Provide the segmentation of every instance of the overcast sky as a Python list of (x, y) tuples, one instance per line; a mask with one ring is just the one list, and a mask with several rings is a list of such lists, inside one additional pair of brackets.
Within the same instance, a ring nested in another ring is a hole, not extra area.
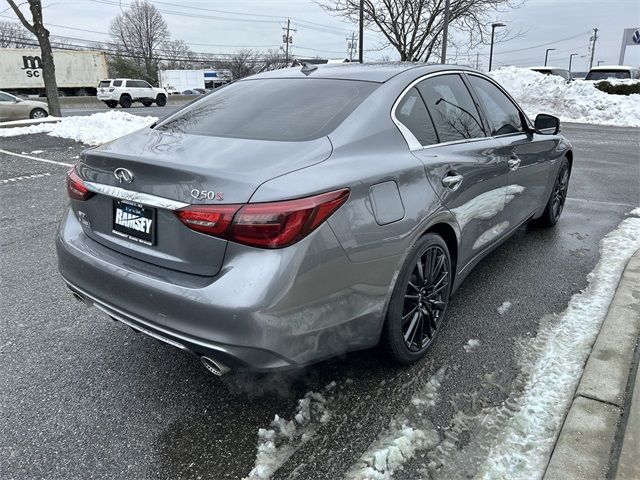
[[(357, 28), (326, 13), (310, 0), (154, 0), (167, 22), (173, 38), (185, 40), (196, 52), (229, 52), (244, 46), (266, 49), (280, 47), (282, 40), (281, 26), (289, 16), (297, 32), (293, 33), (293, 53), (299, 56), (339, 58), (346, 56), (346, 37)], [(594, 63), (601, 60), (606, 64), (618, 64), (623, 28), (640, 27), (640, 0), (528, 0), (523, 7), (499, 15), (494, 19), (507, 23), (511, 30), (525, 32), (522, 36), (496, 45), (494, 52), (494, 65), (512, 64), (522, 66), (543, 65), (546, 48), (557, 48), (549, 53), (549, 65), (568, 67), (569, 53), (578, 53), (580, 57), (574, 57), (572, 70), (584, 70), (588, 68), (589, 55), (588, 46), (593, 27), (599, 27)], [(119, 2), (126, 6), (130, 0), (44, 0), (45, 10), (44, 17), (52, 33), (81, 39), (106, 40), (109, 22), (119, 11)], [(457, 63), (476, 63), (476, 53), (480, 53), (481, 68), (487, 67), (489, 47), (485, 46), (467, 53), (466, 48), (457, 59)], [(386, 56), (396, 60), (393, 48), (380, 51), (365, 51), (365, 59), (370, 61)], [(640, 46), (627, 47), (626, 64), (640, 65)], [(380, 36), (373, 31), (365, 33), (365, 50), (380, 46)], [(0, 10), (2, 17), (13, 16), (6, 0), (0, 0)]]

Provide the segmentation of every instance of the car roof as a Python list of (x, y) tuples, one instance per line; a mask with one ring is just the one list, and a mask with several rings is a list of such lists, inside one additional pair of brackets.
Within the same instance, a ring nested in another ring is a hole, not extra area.
[(589, 70), (594, 71), (604, 70), (609, 71), (615, 70), (618, 71), (623, 71), (636, 70), (637, 68), (635, 67), (619, 65), (602, 65), (600, 66), (593, 67)]
[(383, 63), (350, 63), (314, 65), (318, 68), (306, 73), (302, 71), (303, 67), (297, 67), (268, 71), (247, 78), (247, 80), (274, 78), (308, 78), (354, 80), (383, 83), (400, 74), (407, 71), (420, 68), (422, 72), (427, 73), (442, 70), (471, 70), (471, 69), (454, 65), (450, 65), (404, 62), (387, 62)]

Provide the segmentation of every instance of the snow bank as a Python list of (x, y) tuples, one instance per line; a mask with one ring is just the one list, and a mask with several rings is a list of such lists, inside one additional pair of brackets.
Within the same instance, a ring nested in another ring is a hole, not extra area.
[(480, 469), (479, 476), (489, 479), (498, 478), (524, 478), (533, 479), (541, 477), (579, 381), (586, 361), (614, 295), (622, 273), (629, 259), (640, 246), (640, 209), (635, 209), (615, 230), (607, 235), (600, 243), (601, 258), (595, 268), (588, 276), (589, 285), (583, 292), (573, 295), (564, 313), (543, 323), (528, 349), (531, 355), (523, 367), (526, 380), (522, 394), (511, 407), (514, 411)]
[(619, 126), (640, 127), (640, 95), (636, 94), (627, 96), (619, 95), (610, 95), (595, 88), (594, 83), (578, 80), (568, 83), (562, 77), (546, 75), (526, 69), (515, 67), (504, 67), (489, 74), (497, 81), (516, 99), (525, 111), (533, 119), (539, 113), (548, 113), (559, 117), (564, 121)]
[[(287, 420), (276, 414), (268, 429), (260, 428), (258, 432), (258, 450), (254, 467), (245, 480), (268, 480), (300, 446), (311, 438), (319, 427), (330, 420), (331, 414), (327, 406), (327, 399), (321, 394), (317, 392), (307, 392), (305, 397), (299, 400), (293, 420)], [(325, 392), (329, 392), (336, 386), (336, 382), (332, 382), (325, 387)]]
[(108, 111), (87, 116), (78, 116), (64, 117), (57, 123), (45, 123), (24, 127), (4, 128), (0, 130), (0, 137), (5, 137), (39, 133), (46, 133), (52, 136), (72, 139), (90, 145), (98, 145), (115, 139), (145, 127), (157, 121), (157, 117), (147, 116), (140, 116), (118, 111)]
[(415, 457), (417, 453), (426, 451), (437, 445), (440, 441), (439, 434), (424, 412), (434, 406), (439, 397), (438, 391), (444, 377), (445, 369), (444, 367), (433, 375), (426, 385), (413, 396), (408, 407), (398, 416), (391, 421), (388, 429), (377, 438), (346, 475), (346, 480), (389, 480), (393, 477), (394, 472), (402, 468), (406, 462)]

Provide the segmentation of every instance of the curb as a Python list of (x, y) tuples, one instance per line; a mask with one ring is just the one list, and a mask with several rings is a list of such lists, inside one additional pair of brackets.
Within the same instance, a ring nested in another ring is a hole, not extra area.
[(0, 128), (9, 128), (24, 127), (46, 123), (57, 123), (62, 119), (55, 117), (44, 117), (46, 118), (38, 119), (20, 120), (4, 122), (0, 122)]
[(543, 478), (547, 480), (575, 480), (602, 478), (635, 479), (640, 478), (640, 461), (637, 454), (637, 445), (640, 435), (640, 378), (636, 383), (638, 344), (640, 333), (640, 249), (630, 259), (623, 273), (614, 297), (593, 347)]

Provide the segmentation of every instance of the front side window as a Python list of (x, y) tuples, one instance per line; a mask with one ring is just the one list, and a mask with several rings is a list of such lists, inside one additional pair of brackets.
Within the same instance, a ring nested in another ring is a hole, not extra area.
[(200, 135), (278, 141), (305, 141), (328, 135), (380, 85), (372, 82), (308, 78), (300, 79), (281, 78), (238, 81), (216, 90), (188, 106), (156, 127), (162, 131)]
[(486, 114), (490, 129), (491, 136), (496, 136), (515, 133), (523, 131), (522, 119), (519, 111), (513, 103), (499, 88), (489, 81), (475, 75), (469, 75), (469, 81), (483, 106)]
[(431, 119), (428, 113), (425, 105), (417, 89), (413, 86), (409, 91), (402, 99), (395, 110), (395, 116), (415, 137), (423, 146), (434, 144), (438, 142), (437, 136)]
[(7, 102), (15, 102), (16, 100), (16, 98), (10, 95), (3, 92), (0, 92), (0, 101)]
[(113, 86), (116, 87), (120, 87), (122, 84), (122, 80), (114, 80), (113, 82)]
[(481, 122), (479, 113), (469, 92), (458, 74), (449, 74), (429, 78), (419, 83), (417, 87), (425, 102), (433, 120), (440, 142), (449, 142), (482, 137), (486, 136)]

